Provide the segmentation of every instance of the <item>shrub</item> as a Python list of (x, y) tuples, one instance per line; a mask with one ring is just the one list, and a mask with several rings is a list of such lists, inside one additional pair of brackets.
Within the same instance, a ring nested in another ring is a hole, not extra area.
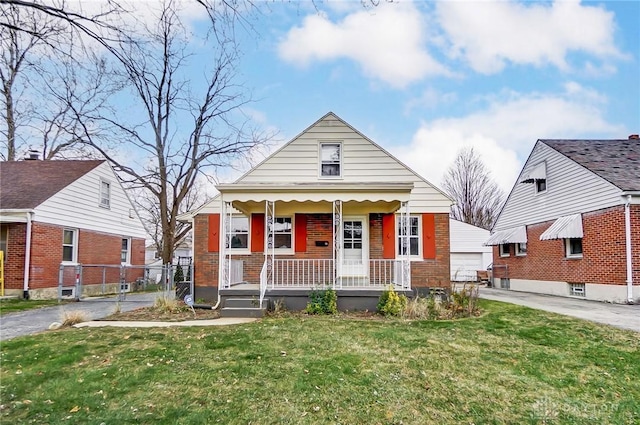
[(405, 295), (396, 293), (392, 285), (390, 285), (388, 289), (384, 291), (380, 297), (377, 305), (377, 309), (379, 313), (385, 316), (401, 316), (407, 307), (407, 298)]
[(154, 308), (158, 311), (165, 313), (175, 313), (181, 310), (180, 306), (177, 300), (170, 296), (161, 296), (157, 297), (154, 303)]
[(64, 312), (63, 316), (62, 325), (63, 327), (67, 327), (72, 326), (76, 324), (88, 321), (88, 314), (83, 311), (77, 310), (75, 311)]
[(442, 308), (440, 303), (436, 299), (433, 294), (426, 298), (417, 296), (414, 298), (408, 300), (406, 307), (402, 315), (404, 318), (411, 319), (422, 319), (435, 320), (440, 317)]
[(313, 290), (309, 295), (310, 300), (305, 311), (309, 314), (337, 314), (337, 294), (335, 290), (331, 289), (325, 290)]

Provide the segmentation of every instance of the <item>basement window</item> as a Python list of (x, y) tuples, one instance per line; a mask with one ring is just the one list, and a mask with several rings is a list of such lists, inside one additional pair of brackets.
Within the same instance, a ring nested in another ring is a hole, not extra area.
[(572, 296), (577, 296), (584, 297), (586, 296), (585, 285), (584, 283), (569, 283), (569, 294)]

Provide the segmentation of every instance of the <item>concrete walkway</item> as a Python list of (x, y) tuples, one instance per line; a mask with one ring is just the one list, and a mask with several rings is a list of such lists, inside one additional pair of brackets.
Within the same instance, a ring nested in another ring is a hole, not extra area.
[(202, 326), (218, 326), (249, 323), (256, 321), (256, 318), (216, 318), (218, 319), (200, 320), (192, 320), (176, 322), (148, 321), (96, 321), (84, 322), (73, 326), (78, 328), (87, 327), (117, 327), (140, 328), (163, 327), (179, 327)]
[(619, 328), (640, 332), (640, 305), (629, 305), (615, 304), (565, 297), (545, 295), (491, 288), (481, 287), (479, 294), (480, 298), (510, 303), (578, 318)]

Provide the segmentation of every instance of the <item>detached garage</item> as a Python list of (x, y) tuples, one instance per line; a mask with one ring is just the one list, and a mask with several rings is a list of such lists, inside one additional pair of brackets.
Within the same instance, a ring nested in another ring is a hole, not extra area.
[(451, 281), (475, 281), (477, 270), (486, 270), (492, 261), (492, 247), (482, 245), (490, 235), (489, 231), (454, 219), (450, 219), (450, 259)]

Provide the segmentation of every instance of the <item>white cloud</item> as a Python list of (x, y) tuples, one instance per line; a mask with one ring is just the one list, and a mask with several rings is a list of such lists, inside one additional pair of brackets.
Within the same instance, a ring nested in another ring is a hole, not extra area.
[(449, 1), (437, 3), (437, 14), (443, 29), (450, 39), (452, 56), (465, 58), (473, 69), (479, 72), (489, 74), (501, 71), (507, 62), (539, 66), (551, 64), (565, 70), (569, 69), (566, 58), (568, 52), (579, 51), (602, 59), (622, 56), (614, 44), (614, 14), (599, 6), (586, 6), (581, 4), (579, 0), (564, 0), (551, 3), (525, 3), (497, 1), (485, 1), (469, 2)]
[(424, 23), (419, 11), (410, 3), (390, 4), (383, 3), (370, 11), (362, 9), (348, 15), (341, 21), (335, 23), (325, 16), (311, 15), (305, 18), (302, 25), (291, 29), (278, 46), (279, 56), (284, 60), (293, 64), (304, 67), (315, 61), (330, 61), (345, 58), (355, 61), (361, 66), (366, 75), (383, 81), (394, 87), (404, 87), (429, 75), (448, 75), (448, 71), (430, 56), (425, 47)]
[(395, 154), (404, 162), (433, 183), (439, 186), (446, 170), (454, 160), (459, 150), (465, 146), (472, 146), (481, 156), (499, 186), (507, 192), (511, 189), (524, 162), (537, 139), (568, 138), (622, 137), (626, 131), (624, 127), (607, 122), (603, 116), (603, 105), (606, 99), (595, 91), (571, 82), (565, 85), (565, 93), (556, 94), (534, 94), (504, 93), (491, 99), (486, 109), (460, 118), (445, 118), (423, 123), (414, 136), (410, 146), (394, 149)]

